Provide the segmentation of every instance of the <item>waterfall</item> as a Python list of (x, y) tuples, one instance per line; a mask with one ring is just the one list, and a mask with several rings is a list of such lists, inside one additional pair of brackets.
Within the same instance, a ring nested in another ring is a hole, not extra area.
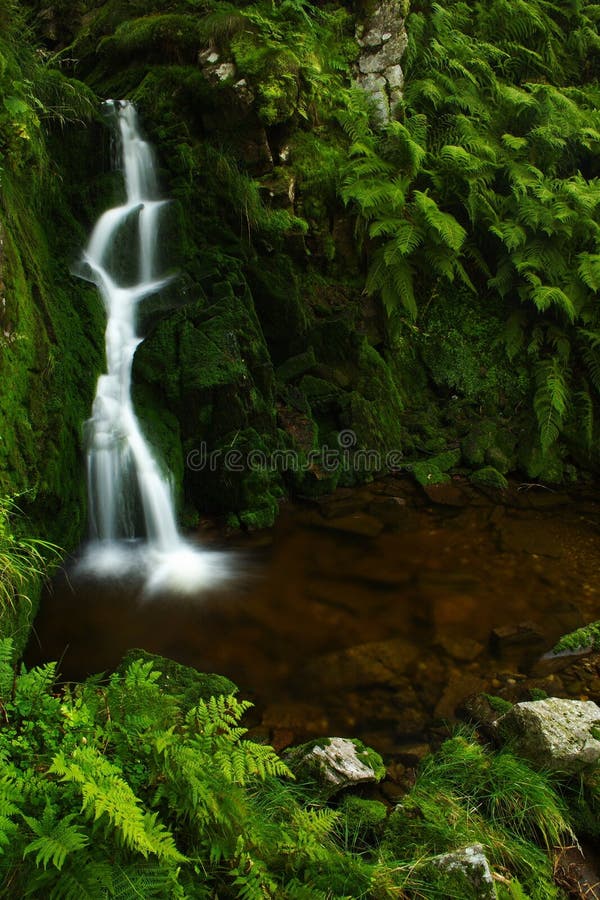
[[(85, 559), (95, 568), (110, 571), (129, 567), (134, 559), (148, 569), (148, 584), (153, 587), (195, 590), (202, 583), (222, 576), (222, 554), (206, 553), (192, 547), (181, 536), (177, 528), (170, 477), (161, 470), (143, 434), (135, 414), (131, 396), (131, 375), (135, 351), (142, 339), (136, 332), (138, 303), (165, 287), (172, 279), (157, 275), (156, 249), (161, 210), (167, 201), (159, 199), (154, 159), (150, 145), (140, 135), (135, 107), (127, 101), (107, 101), (105, 106), (117, 129), (126, 194), (125, 203), (103, 212), (94, 227), (77, 274), (98, 286), (107, 315), (105, 339), (107, 371), (99, 377), (91, 416), (86, 425), (89, 510), (92, 541)], [(143, 534), (139, 536), (137, 518), (143, 519)], [(143, 544), (131, 544), (135, 538), (143, 538)]]

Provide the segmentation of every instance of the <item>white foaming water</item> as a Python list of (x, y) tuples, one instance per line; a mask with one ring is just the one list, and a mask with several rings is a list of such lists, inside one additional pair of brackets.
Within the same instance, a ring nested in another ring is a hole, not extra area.
[[(116, 120), (120, 141), (127, 202), (102, 214), (95, 226), (84, 254), (80, 275), (98, 286), (106, 311), (106, 373), (99, 377), (91, 417), (87, 424), (88, 443), (87, 465), (90, 523), (92, 538), (81, 565), (84, 570), (100, 575), (143, 574), (147, 592), (168, 592), (191, 593), (224, 579), (228, 574), (225, 554), (198, 550), (182, 538), (177, 527), (170, 479), (161, 471), (142, 433), (134, 411), (131, 396), (131, 372), (135, 351), (142, 339), (136, 333), (137, 306), (141, 300), (159, 291), (170, 282), (171, 277), (158, 277), (156, 271), (156, 248), (161, 209), (166, 202), (157, 198), (158, 189), (152, 150), (140, 136), (135, 108), (128, 101), (107, 101), (106, 108)], [(132, 233), (138, 233), (129, 252), (136, 255), (137, 281), (128, 287), (118, 283), (118, 276), (111, 269), (112, 259)], [(136, 509), (140, 506), (144, 525), (144, 542), (136, 541)]]

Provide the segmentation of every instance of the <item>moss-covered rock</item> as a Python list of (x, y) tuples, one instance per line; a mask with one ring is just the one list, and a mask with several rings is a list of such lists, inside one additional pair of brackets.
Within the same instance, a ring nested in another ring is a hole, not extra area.
[(477, 486), (493, 488), (499, 490), (506, 490), (509, 484), (503, 474), (491, 466), (487, 466), (473, 472), (470, 477), (471, 482)]
[(385, 775), (385, 767), (379, 753), (365, 746), (361, 741), (335, 737), (317, 740), (296, 747), (286, 753), (286, 762), (297, 777), (313, 783), (320, 796), (326, 799), (343, 790), (360, 784), (380, 781)]
[(343, 830), (347, 837), (347, 842), (359, 849), (377, 844), (381, 837), (384, 825), (388, 815), (388, 810), (385, 804), (379, 801), (366, 799), (355, 795), (345, 795), (338, 809), (341, 814)]
[(410, 468), (415, 479), (420, 485), (442, 484), (450, 481), (448, 471), (460, 464), (461, 456), (460, 448), (446, 451), (427, 460), (409, 464)]
[(596, 621), (563, 636), (554, 646), (551, 652), (557, 654), (587, 650), (592, 651), (600, 651), (600, 621)]
[(132, 649), (127, 652), (120, 663), (117, 671), (123, 673), (136, 659), (152, 663), (155, 670), (161, 673), (159, 684), (164, 693), (181, 697), (182, 710), (186, 711), (195, 706), (199, 700), (207, 700), (214, 696), (235, 694), (238, 690), (237, 686), (223, 675), (201, 673), (193, 668), (159, 655), (150, 653), (142, 649)]

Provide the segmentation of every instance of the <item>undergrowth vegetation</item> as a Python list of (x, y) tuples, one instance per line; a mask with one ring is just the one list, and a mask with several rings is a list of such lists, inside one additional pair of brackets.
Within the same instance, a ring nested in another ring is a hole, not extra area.
[[(345, 310), (351, 329), (362, 328), (360, 298), (363, 289), (383, 305), (384, 328), (368, 336), (390, 368), (402, 402), (434, 405), (444, 393), (447, 443), (461, 439), (482, 406), (490, 417), (506, 411), (509, 450), (500, 474), (520, 468), (531, 478), (560, 481), (576, 465), (595, 466), (600, 392), (600, 328), (596, 303), (600, 280), (598, 157), (600, 152), (599, 5), (589, 0), (575, 4), (521, 0), (511, 14), (505, 0), (411, 4), (406, 20), (408, 48), (403, 59), (404, 96), (386, 125), (370, 114), (368, 97), (354, 82), (360, 49), (354, 31), (367, 14), (344, 4), (316, 5), (302, 1), (232, 3), (222, 0), (124, 5), (109, 0), (86, 18), (58, 58), (78, 60), (80, 71), (99, 92), (125, 93), (139, 104), (169, 170), (171, 195), (182, 203), (187, 239), (184, 266), (193, 277), (199, 248), (214, 244), (243, 263), (275, 365), (311, 347), (327, 379), (337, 385), (338, 373), (319, 345), (318, 318)], [(291, 311), (275, 288), (284, 257), (300, 290), (290, 330), (281, 326)], [(441, 434), (403, 437), (410, 451), (445, 443)], [(356, 406), (341, 395), (335, 412), (340, 428)], [(323, 301), (336, 287), (345, 299), (333, 312)], [(398, 444), (398, 432), (386, 421), (381, 429), (385, 442)], [(320, 427), (323, 416), (308, 394), (304, 398)], [(268, 293), (255, 271), (267, 272)], [(424, 429), (440, 430), (433, 414)], [(395, 404), (383, 390), (382, 409)], [(456, 395), (461, 402), (449, 411), (446, 402)]]
[(5, 497), (0, 499), (0, 622), (9, 614), (17, 610), (18, 605), (30, 602), (26, 592), (29, 585), (39, 577), (44, 577), (48, 570), (50, 559), (55, 558), (61, 553), (60, 548), (49, 542), (19, 535), (19, 511), (14, 499)]
[(369, 267), (367, 290), (380, 295), (386, 308), (391, 338), (406, 325), (410, 328), (432, 301), (452, 310), (455, 296), (490, 294), (505, 317), (504, 347), (509, 360), (526, 359), (532, 368), (534, 384), (533, 408), (538, 422), (541, 451), (546, 455), (563, 431), (590, 452), (594, 445), (600, 396), (600, 323), (597, 295), (600, 285), (599, 203), (600, 116), (599, 111), (600, 5), (591, 2), (569, 5), (531, 0), (510, 6), (503, 0), (422, 4), (415, 0), (406, 24), (410, 42), (404, 60), (406, 86), (396, 119), (383, 132), (374, 132), (363, 119), (346, 111), (341, 118), (353, 142), (344, 180), (343, 197), (357, 211)]
[(593, 820), (596, 791), (592, 777), (585, 787), (549, 779), (506, 750), (494, 752), (477, 742), (475, 731), (460, 731), (422, 764), (413, 787), (395, 808), (351, 794), (325, 805), (314, 783), (297, 784), (285, 762), (268, 746), (247, 739), (240, 720), (250, 705), (209, 677), (134, 650), (111, 677), (95, 676), (80, 684), (57, 685), (57, 664), (15, 671), (11, 640), (0, 641), (0, 896), (60, 898), (241, 898), (398, 898), (471, 897), (467, 881), (438, 865), (437, 855), (480, 842), (491, 865), (500, 897), (545, 900), (562, 896), (553, 879), (550, 851), (573, 840), (571, 814), (565, 798), (576, 796), (589, 821)]

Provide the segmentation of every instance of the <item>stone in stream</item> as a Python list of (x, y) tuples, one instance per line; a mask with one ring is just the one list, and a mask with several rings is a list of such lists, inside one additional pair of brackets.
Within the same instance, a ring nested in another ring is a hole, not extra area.
[(454, 483), (450, 482), (449, 483), (429, 484), (423, 486), (423, 490), (430, 501), (438, 505), (460, 508), (467, 506), (469, 503), (469, 497), (465, 491)]
[(322, 656), (310, 662), (304, 670), (302, 677), (326, 690), (342, 690), (373, 685), (397, 686), (402, 676), (419, 655), (419, 648), (409, 641), (399, 638), (386, 641), (378, 641), (355, 645), (343, 650)]
[(451, 657), (455, 660), (461, 662), (472, 662), (483, 653), (485, 648), (483, 644), (468, 637), (455, 638), (450, 635), (441, 634), (437, 639), (436, 643)]
[(383, 529), (383, 523), (373, 516), (366, 513), (355, 513), (325, 520), (319, 523), (320, 527), (358, 536), (371, 538), (379, 535)]
[(485, 680), (479, 676), (473, 673), (466, 673), (455, 679), (451, 679), (444, 689), (442, 694), (435, 707), (434, 716), (437, 719), (449, 719), (453, 718), (459, 705), (465, 696), (482, 692), (486, 686)]
[(569, 700), (557, 698), (549, 698), (542, 700), (518, 703), (495, 723), (494, 732), (503, 743), (509, 743), (517, 754), (525, 757), (541, 768), (568, 773), (581, 773), (598, 763), (600, 759), (600, 707), (592, 701)]
[(325, 800), (342, 790), (362, 784), (378, 782), (385, 777), (385, 767), (379, 754), (355, 739), (333, 737), (307, 743), (294, 748), (285, 755), (285, 761), (293, 773), (301, 780), (309, 780), (316, 784), (320, 796)]
[(511, 704), (502, 698), (485, 693), (479, 692), (465, 697), (458, 705), (456, 711), (457, 717), (465, 721), (475, 724), (482, 732), (488, 736), (492, 735), (495, 724), (499, 718), (510, 710)]
[(559, 559), (564, 556), (565, 548), (558, 540), (556, 534), (551, 532), (540, 523), (511, 518), (502, 522), (498, 527), (499, 549), (504, 552), (521, 552), (529, 555), (542, 556)]
[(527, 621), (512, 625), (500, 626), (493, 629), (490, 636), (490, 643), (493, 650), (500, 653), (510, 647), (516, 646), (545, 643), (546, 638), (541, 628), (535, 623)]

